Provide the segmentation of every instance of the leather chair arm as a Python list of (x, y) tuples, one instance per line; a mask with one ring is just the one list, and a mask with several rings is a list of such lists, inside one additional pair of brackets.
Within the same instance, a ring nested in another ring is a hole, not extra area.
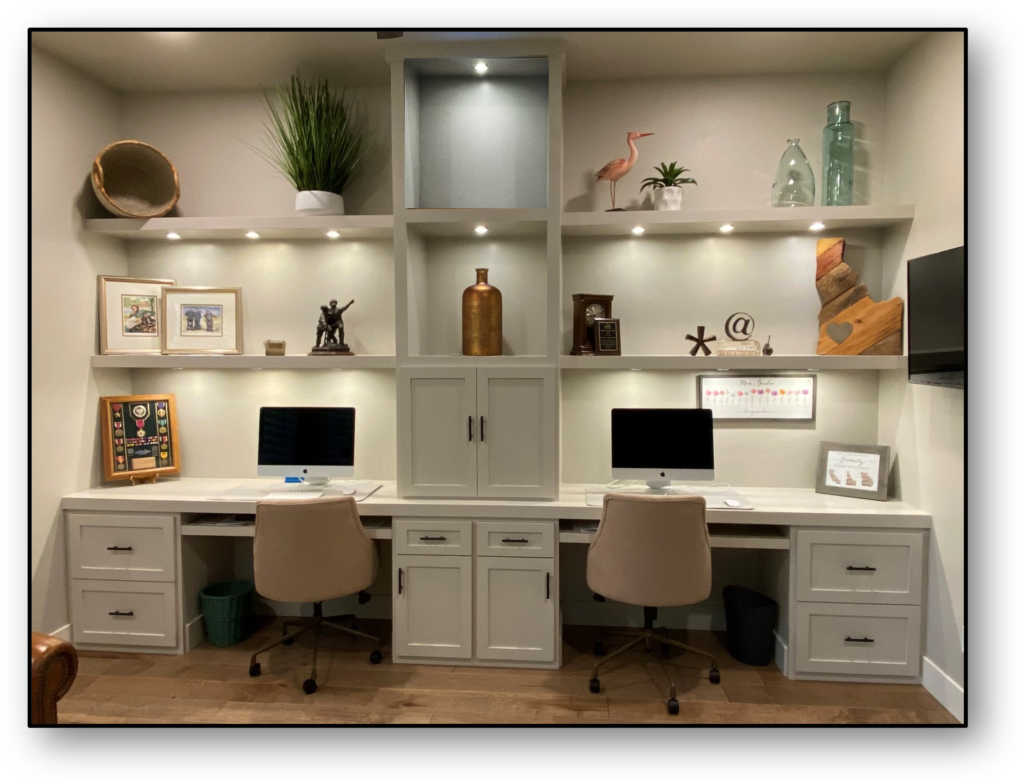
[(78, 669), (78, 655), (73, 645), (63, 640), (36, 632), (31, 632), (31, 698), (30, 721), (32, 725), (57, 723), (57, 713), (56, 704), (70, 689), (76, 677)]

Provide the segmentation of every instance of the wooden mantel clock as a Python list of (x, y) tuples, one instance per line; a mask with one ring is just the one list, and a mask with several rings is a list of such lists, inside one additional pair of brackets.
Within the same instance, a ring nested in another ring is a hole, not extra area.
[(570, 355), (594, 355), (594, 318), (611, 318), (613, 295), (579, 294), (572, 295), (574, 305), (573, 322), (573, 343)]

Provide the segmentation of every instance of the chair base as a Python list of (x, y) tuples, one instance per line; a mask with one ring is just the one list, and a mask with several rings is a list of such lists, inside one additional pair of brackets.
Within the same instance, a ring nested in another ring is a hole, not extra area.
[[(310, 678), (305, 681), (302, 686), (306, 694), (313, 694), (317, 688), (317, 673), (316, 666), (321, 632), (325, 627), (347, 635), (373, 641), (375, 649), (369, 655), (370, 664), (378, 664), (384, 659), (378, 638), (355, 629), (355, 615), (338, 616), (329, 620), (322, 616), (322, 602), (315, 602), (314, 607), (314, 618), (307, 620), (283, 622), (283, 636), (254, 652), (250, 658), (249, 676), (254, 677), (261, 675), (261, 666), (257, 659), (259, 655), (279, 645), (290, 645), (301, 635), (309, 631), (314, 631), (313, 659)], [(332, 621), (352, 618), (353, 628), (346, 627)], [(297, 625), (299, 628), (289, 633), (288, 627)]]

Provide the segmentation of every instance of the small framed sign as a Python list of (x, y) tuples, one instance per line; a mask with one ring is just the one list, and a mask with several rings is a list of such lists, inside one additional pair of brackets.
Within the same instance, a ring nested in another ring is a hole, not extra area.
[(834, 442), (821, 442), (817, 469), (816, 492), (882, 501), (887, 501), (890, 447), (886, 446), (846, 444)]
[(101, 431), (104, 477), (106, 481), (129, 479), (134, 483), (148, 479), (154, 481), (158, 475), (180, 473), (180, 463), (175, 398), (173, 394), (100, 397)]
[(162, 287), (175, 285), (175, 281), (168, 279), (145, 279), (109, 276), (98, 276), (99, 329), (100, 354), (159, 354), (164, 326), (161, 308), (161, 293)]
[(760, 374), (756, 375), (698, 375), (698, 407), (712, 410), (715, 421), (761, 420), (765, 421), (814, 421), (816, 414), (816, 375), (779, 374), (775, 375)]
[(164, 329), (161, 335), (161, 353), (166, 354), (242, 354), (242, 321), (241, 288), (185, 287), (163, 287), (162, 292), (162, 308)]
[(620, 323), (619, 318), (595, 318), (593, 322), (594, 330), (594, 355), (599, 356), (621, 356)]

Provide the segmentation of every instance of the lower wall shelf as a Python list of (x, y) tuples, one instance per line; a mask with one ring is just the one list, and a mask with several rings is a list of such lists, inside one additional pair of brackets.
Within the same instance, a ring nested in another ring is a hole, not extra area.
[(270, 369), (314, 370), (327, 369), (395, 369), (396, 357), (392, 355), (320, 356), (293, 355), (277, 356), (253, 355), (170, 355), (148, 354), (125, 354), (121, 355), (93, 355), (90, 365), (95, 368), (152, 369), (207, 369), (211, 370)]
[(592, 370), (662, 370), (695, 371), (773, 370), (781, 371), (854, 370), (905, 370), (907, 366), (907, 356), (884, 356), (863, 355), (855, 356), (825, 355), (787, 355), (732, 357), (673, 355), (641, 355), (637, 356), (561, 356), (560, 364), (561, 369)]

